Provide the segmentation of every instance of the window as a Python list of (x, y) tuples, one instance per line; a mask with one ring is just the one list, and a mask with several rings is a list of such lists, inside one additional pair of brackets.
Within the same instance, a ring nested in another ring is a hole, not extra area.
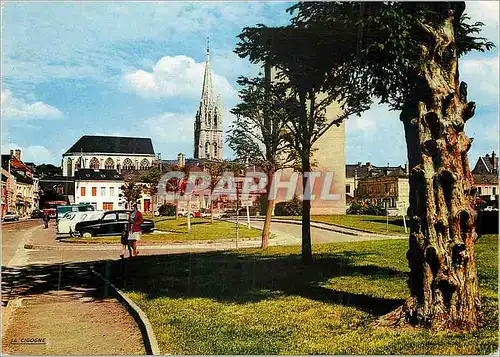
[(82, 197), (86, 196), (86, 187), (81, 187), (81, 191), (80, 194)]
[(118, 219), (121, 220), (128, 220), (128, 214), (126, 213), (119, 213), (118, 215)]
[(106, 187), (101, 187), (101, 190), (100, 195), (102, 196), (106, 196)]
[(396, 206), (396, 200), (393, 196), (390, 200), (390, 207), (395, 208)]
[(346, 185), (346, 193), (349, 193), (347, 194), (351, 193), (350, 189), (350, 185)]
[(111, 214), (106, 214), (103, 216), (103, 220), (105, 221), (109, 221), (117, 219), (116, 218), (116, 213), (109, 213)]
[(388, 193), (389, 191), (389, 184), (387, 183), (384, 184), (385, 188), (385, 192)]
[(149, 167), (149, 161), (147, 159), (143, 159), (140, 164), (140, 169), (143, 170), (147, 170)]
[(214, 142), (213, 145), (213, 154), (214, 158), (217, 158), (218, 154), (218, 146), (216, 142)]
[(92, 187), (92, 196), (97, 196), (97, 188), (96, 187)]
[(113, 208), (113, 203), (111, 202), (104, 202), (103, 205), (103, 210), (112, 210)]
[(497, 189), (497, 187), (493, 187), (492, 190), (492, 194), (495, 195), (496, 195)]
[(109, 193), (112, 198), (115, 194), (114, 189), (114, 187), (110, 187), (109, 189)]
[(99, 160), (95, 157), (93, 157), (90, 161), (90, 168), (96, 170), (98, 170), (100, 165), (99, 162)]
[(208, 158), (210, 158), (210, 144), (207, 142), (205, 145), (205, 156)]
[(482, 193), (481, 187), (478, 187), (477, 190), (478, 194), (481, 195)]
[(114, 169), (114, 161), (110, 158), (108, 158), (105, 163), (105, 169)]
[(71, 158), (68, 158), (67, 161), (67, 176), (73, 176), (73, 171), (72, 173), (73, 166), (73, 162)]
[(132, 161), (128, 158), (124, 160), (123, 165), (123, 169), (126, 170), (132, 170), (134, 169), (134, 165)]

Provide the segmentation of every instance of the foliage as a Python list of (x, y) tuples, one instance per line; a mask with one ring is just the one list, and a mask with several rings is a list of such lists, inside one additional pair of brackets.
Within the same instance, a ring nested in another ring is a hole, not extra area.
[(147, 185), (147, 189), (148, 193), (152, 196), (156, 195), (158, 191), (158, 183), (162, 175), (158, 166), (152, 166), (143, 174), (142, 175), (140, 179), (140, 182), (148, 184)]
[(386, 216), (386, 209), (382, 207), (372, 204), (373, 203), (363, 201), (359, 202), (355, 201), (351, 205), (347, 211), (347, 214), (364, 215)]
[(175, 216), (176, 210), (176, 206), (171, 204), (162, 204), (158, 209), (160, 216)]
[[(310, 32), (331, 33), (329, 37), (322, 36), (322, 42), (318, 43), (320, 53), (330, 53), (324, 57), (324, 61), (339, 59), (343, 62), (343, 71), (353, 79), (352, 88), (368, 97), (377, 97), (381, 103), (388, 103), (392, 109), (399, 110), (403, 109), (406, 103), (413, 101), (416, 74), (421, 71), (427, 60), (421, 53), (433, 50), (435, 45), (430, 32), (448, 11), (455, 11), (455, 24), (457, 55), (461, 56), (473, 50), (482, 51), (491, 49), (495, 44), (484, 38), (476, 36), (480, 31), (483, 24), (479, 22), (472, 24), (466, 22), (471, 19), (464, 13), (466, 3), (460, 2), (303, 2), (291, 7), (288, 11), (296, 14), (292, 21), (293, 25)], [(340, 51), (326, 52), (338, 43), (340, 38)], [(351, 96), (350, 91), (344, 95)]]
[[(396, 354), (407, 355), (439, 355), (490, 354), (498, 349), (498, 238), (492, 235), (482, 237), (477, 245), (477, 260), (481, 292), (486, 319), (484, 327), (472, 333), (447, 333), (418, 329), (406, 329), (396, 330), (374, 328), (371, 324), (375, 319), (407, 296), (406, 281), (407, 264), (400, 258), (407, 249), (407, 239), (399, 239), (319, 245), (315, 247), (316, 265), (300, 264), (299, 247), (272, 247), (267, 250), (245, 250), (189, 254), (173, 254), (143, 257), (130, 261), (128, 281), (129, 285), (122, 287), (147, 315), (153, 327), (162, 353), (181, 354), (204, 354), (307, 355), (311, 354), (378, 355)], [(112, 277), (118, 285), (125, 280), (119, 278), (120, 264), (116, 261), (112, 266)]]
[(121, 187), (122, 192), (124, 197), (128, 204), (133, 204), (137, 202), (142, 196), (142, 194), (144, 187), (136, 182), (132, 181), (127, 183)]
[(303, 210), (301, 201), (294, 197), (294, 199), (290, 201), (282, 202), (277, 203), (274, 210), (276, 216), (291, 216), (302, 215), (302, 210)]
[(41, 178), (45, 177), (60, 176), (62, 175), (62, 169), (52, 164), (43, 164), (39, 165), (36, 165), (34, 171), (34, 175)]

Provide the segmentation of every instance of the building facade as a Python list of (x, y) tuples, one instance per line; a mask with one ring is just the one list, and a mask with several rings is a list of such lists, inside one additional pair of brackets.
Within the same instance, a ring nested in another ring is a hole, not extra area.
[(123, 170), (147, 170), (156, 163), (156, 157), (151, 140), (150, 138), (121, 137), (107, 136), (91, 136), (85, 135), (80, 138), (67, 152), (63, 154), (62, 162), (63, 176), (73, 177), (78, 169), (110, 170), (115, 170), (119, 172)]
[(220, 96), (218, 96), (214, 102), (213, 94), (211, 68), (209, 48), (207, 46), (207, 59), (205, 69), (201, 98), (198, 110), (196, 114), (194, 126), (194, 159), (222, 160), (222, 105)]
[(16, 212), (16, 195), (17, 185), (15, 177), (5, 169), (1, 168), (1, 214), (2, 218), (7, 212)]
[(102, 210), (125, 209), (125, 206), (121, 188), (124, 184), (123, 177), (115, 170), (108, 170), (80, 169), (75, 172), (75, 203), (80, 204), (90, 204), (97, 210)]
[(483, 197), (489, 201), (496, 201), (496, 205), (498, 205), (499, 188), (498, 171), (498, 158), (495, 152), (492, 152), (491, 156), (488, 154), (479, 158), (474, 168), (471, 172), (473, 176), (474, 185), (477, 190), (477, 195)]
[(387, 168), (380, 172), (371, 170), (367, 177), (358, 180), (355, 195), (356, 199), (362, 201), (366, 201), (378, 206), (385, 207), (388, 211), (388, 215), (406, 215), (409, 204), (409, 178), (407, 172), (401, 167), (394, 168)]

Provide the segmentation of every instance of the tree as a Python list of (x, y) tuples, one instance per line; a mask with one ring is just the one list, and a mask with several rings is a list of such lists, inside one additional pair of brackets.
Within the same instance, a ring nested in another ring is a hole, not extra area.
[(209, 174), (210, 178), (209, 186), (208, 187), (210, 191), (210, 205), (211, 221), (212, 225), (214, 221), (213, 208), (213, 194), (214, 190), (217, 186), (220, 181), (225, 170), (227, 165), (223, 162), (213, 161), (203, 162), (203, 166), (206, 171)]
[[(235, 152), (237, 157), (241, 160), (259, 167), (265, 171), (267, 177), (266, 192), (270, 192), (272, 180), (276, 171), (285, 168), (293, 159), (292, 154), (285, 140), (287, 115), (282, 106), (281, 98), (285, 95), (283, 86), (271, 83), (271, 72), (270, 61), (264, 65), (265, 78), (259, 77), (250, 80), (245, 77), (240, 77), (238, 83), (242, 88), (239, 93), (241, 101), (231, 112), (237, 116), (230, 129), (227, 140), (229, 145)], [(265, 201), (266, 207), (266, 216), (262, 234), (261, 248), (266, 249), (269, 244), (271, 218), (275, 203), (274, 199), (267, 200), (267, 195)]]
[(130, 204), (136, 203), (142, 196), (142, 192), (144, 188), (143, 186), (133, 181), (127, 183), (121, 187), (123, 194), (124, 197), (127, 202), (127, 205), (130, 210)]
[(358, 90), (367, 95), (378, 97), (381, 103), (388, 103), (392, 109), (401, 111), (400, 118), (404, 126), (410, 169), (410, 205), (411, 229), (407, 257), (410, 269), (408, 283), (411, 295), (401, 308), (386, 316), (387, 321), (408, 321), (413, 324), (430, 327), (468, 330), (478, 327), (481, 322), (480, 303), (474, 254), (476, 213), (473, 203), (475, 194), (467, 157), (472, 141), (464, 132), (465, 123), (473, 117), (476, 104), (467, 100), (467, 83), (459, 81), (458, 58), (471, 50), (485, 51), (493, 48), (493, 43), (475, 35), (480, 32), (481, 23), (467, 24), (468, 17), (464, 14), (465, 4), (461, 2), (397, 3), (300, 3), (290, 10), (298, 12), (293, 21), (294, 25), (312, 31), (344, 28), (340, 37), (357, 45), (345, 59), (344, 69), (355, 79)]
[[(343, 69), (344, 64), (342, 55), (325, 62), (319, 49), (323, 43), (322, 38), (328, 33), (299, 28), (286, 27), (278, 28), (269, 28), (262, 26), (257, 28), (245, 28), (239, 36), (240, 42), (235, 52), (241, 57), (248, 57), (253, 64), (263, 62), (277, 70), (275, 78), (269, 80), (278, 82), (283, 89), (281, 106), (286, 112), (286, 126), (287, 132), (284, 136), (290, 146), (298, 156), (296, 168), (301, 172), (304, 192), (302, 222), (302, 259), (304, 263), (312, 263), (312, 251), (310, 227), (311, 192), (306, 192), (312, 188), (307, 185), (308, 174), (312, 169), (313, 145), (334, 125), (340, 125), (344, 119), (353, 114), (359, 114), (368, 108), (371, 103), (370, 99), (361, 93), (352, 90), (349, 86), (351, 79)], [(326, 115), (326, 110), (335, 101), (341, 102), (341, 111), (332, 117)], [(346, 93), (352, 94), (346, 97)]]
[(158, 166), (153, 166), (148, 169), (141, 177), (140, 181), (147, 184), (147, 191), (151, 197), (152, 205), (152, 209), (153, 215), (155, 211), (154, 204), (155, 198), (158, 192), (158, 184), (161, 178), (162, 174)]
[(35, 176), (42, 178), (47, 177), (57, 176), (61, 176), (62, 174), (62, 169), (52, 164), (43, 164), (39, 165), (35, 165), (34, 172)]

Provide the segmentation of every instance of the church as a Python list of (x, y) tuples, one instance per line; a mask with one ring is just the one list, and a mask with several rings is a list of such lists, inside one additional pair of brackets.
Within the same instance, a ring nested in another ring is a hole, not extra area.
[(201, 98), (195, 119), (194, 128), (194, 159), (205, 159), (209, 160), (222, 161), (222, 105), (220, 95), (218, 95), (214, 101), (213, 95), (212, 80), (209, 45), (207, 45), (207, 58), (205, 67)]

